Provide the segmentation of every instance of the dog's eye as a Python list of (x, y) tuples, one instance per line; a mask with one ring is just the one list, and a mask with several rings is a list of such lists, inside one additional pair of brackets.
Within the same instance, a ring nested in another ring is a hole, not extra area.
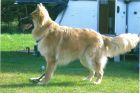
[(36, 15), (38, 15), (37, 11), (35, 14)]

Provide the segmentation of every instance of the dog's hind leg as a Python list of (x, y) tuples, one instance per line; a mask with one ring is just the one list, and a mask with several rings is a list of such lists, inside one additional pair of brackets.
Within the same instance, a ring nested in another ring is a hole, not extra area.
[(96, 66), (95, 69), (97, 74), (97, 78), (95, 82), (94, 80), (94, 84), (100, 84), (102, 80), (104, 72), (103, 70), (106, 64), (107, 60), (107, 58), (106, 57), (102, 57), (100, 58), (96, 58), (95, 62)]
[(87, 60), (82, 61), (84, 60), (80, 60), (81, 64), (89, 70), (89, 75), (86, 77), (82, 79), (85, 81), (87, 80), (92, 81), (93, 78), (95, 74), (95, 69), (94, 71), (93, 65), (90, 60), (90, 62), (85, 61)]
[(93, 78), (95, 74), (95, 71), (91, 70), (89, 71), (89, 75), (82, 80), (86, 81), (87, 80), (92, 81)]
[[(94, 84), (100, 84), (102, 80), (104, 72), (102, 68), (99, 68), (97, 71), (96, 69), (97, 77), (96, 81), (94, 81)], [(100, 65), (99, 63), (98, 65)]]

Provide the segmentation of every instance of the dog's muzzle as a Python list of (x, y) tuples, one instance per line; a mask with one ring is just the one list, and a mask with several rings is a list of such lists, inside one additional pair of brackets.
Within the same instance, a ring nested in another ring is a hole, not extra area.
[(20, 23), (21, 22), (24, 24), (31, 23), (32, 21), (32, 16), (30, 15), (25, 17), (24, 17), (20, 19)]
[(24, 17), (20, 19), (20, 23), (21, 21), (22, 25), (25, 25), (25, 29), (28, 30), (32, 29), (34, 26), (33, 27), (32, 16), (30, 15), (25, 17)]

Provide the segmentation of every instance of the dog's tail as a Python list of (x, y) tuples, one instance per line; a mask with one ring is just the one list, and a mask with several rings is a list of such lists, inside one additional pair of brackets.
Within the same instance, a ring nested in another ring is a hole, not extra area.
[(111, 37), (102, 35), (104, 42), (104, 46), (108, 57), (111, 57), (116, 56), (120, 54), (123, 54), (127, 52), (131, 51), (131, 49), (135, 48), (140, 41), (140, 36), (136, 35), (138, 34), (133, 34), (127, 33), (129, 34), (122, 34), (118, 36), (114, 37)]

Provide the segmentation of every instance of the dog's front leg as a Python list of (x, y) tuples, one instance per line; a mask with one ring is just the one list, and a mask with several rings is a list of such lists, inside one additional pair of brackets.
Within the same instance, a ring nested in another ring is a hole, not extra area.
[(50, 80), (53, 75), (54, 71), (56, 67), (56, 63), (54, 59), (50, 58), (47, 60), (47, 67), (46, 71), (45, 76), (39, 83), (40, 84), (47, 84), (49, 80)]

